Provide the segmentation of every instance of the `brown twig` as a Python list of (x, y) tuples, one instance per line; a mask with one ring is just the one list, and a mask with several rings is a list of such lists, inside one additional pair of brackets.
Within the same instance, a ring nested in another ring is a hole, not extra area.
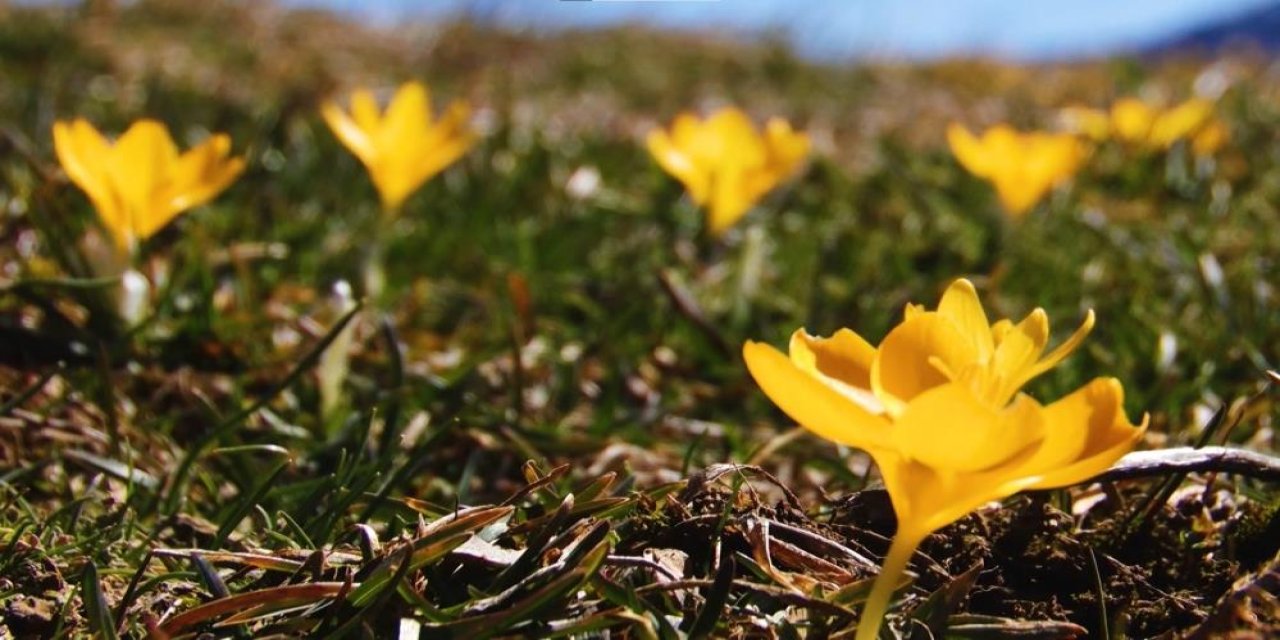
[(1212, 472), (1236, 474), (1269, 481), (1280, 480), (1280, 458), (1248, 450), (1216, 446), (1197, 448), (1187, 447), (1135, 452), (1126, 455), (1109, 469), (1096, 477), (1096, 481), (1110, 481), (1175, 473)]

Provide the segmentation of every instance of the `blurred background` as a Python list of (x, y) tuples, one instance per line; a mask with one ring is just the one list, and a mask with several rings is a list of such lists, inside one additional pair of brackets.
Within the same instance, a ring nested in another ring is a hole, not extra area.
[(1153, 52), (1186, 46), (1215, 49), (1225, 46), (1257, 46), (1274, 52), (1280, 45), (1280, 3), (1270, 0), (1094, 0), (1026, 2), (1019, 0), (904, 0), (892, 3), (873, 0), (818, 0), (801, 3), (801, 11), (792, 0), (430, 0), (287, 0), (287, 4), (323, 6), (385, 24), (406, 19), (459, 16), (491, 26), (538, 29), (586, 28), (632, 22), (677, 29), (711, 29), (742, 37), (762, 34), (787, 39), (803, 56), (830, 61), (871, 56), (924, 59), (956, 55), (989, 55), (1018, 60), (1059, 60), (1120, 53)]
[[(382, 27), (409, 21), (463, 20), (488, 27), (522, 30), (584, 29), (632, 24), (678, 30), (711, 31), (741, 39), (765, 38), (786, 40), (804, 58), (829, 62), (871, 58), (930, 59), (953, 56), (988, 56), (1017, 61), (1060, 61), (1121, 54), (1155, 54), (1188, 47), (1214, 53), (1226, 47), (1256, 49), (1273, 53), (1280, 49), (1280, 3), (1275, 0), (1057, 0), (1030, 3), (1017, 0), (904, 0), (890, 3), (871, 0), (810, 0), (798, 11), (790, 0), (427, 0), (279, 0), (279, 4), (298, 8), (323, 7)], [(12, 0), (14, 5), (77, 4), (77, 0)], [(97, 0), (88, 4), (128, 5), (130, 0)]]

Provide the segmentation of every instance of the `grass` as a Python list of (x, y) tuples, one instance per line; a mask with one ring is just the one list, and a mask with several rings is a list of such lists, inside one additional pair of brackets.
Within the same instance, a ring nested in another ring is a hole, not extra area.
[[(0, 623), (15, 637), (72, 635), (398, 637), (556, 636), (701, 637), (771, 633), (785, 637), (837, 635), (851, 629), (894, 525), (865, 457), (796, 432), (747, 377), (736, 350), (746, 338), (781, 345), (798, 325), (823, 335), (848, 325), (876, 342), (910, 301), (931, 302), (954, 277), (971, 276), (998, 315), (1018, 317), (1042, 305), (1063, 337), (1091, 307), (1100, 319), (1085, 348), (1030, 389), (1052, 399), (1101, 374), (1124, 381), (1130, 416), (1151, 413), (1150, 447), (1223, 443), (1274, 453), (1275, 400), (1264, 373), (1280, 360), (1280, 86), (1263, 59), (1117, 60), (1022, 68), (981, 61), (843, 66), (804, 63), (778, 43), (736, 44), (632, 29), (539, 37), (462, 24), (372, 31), (323, 15), (225, 3), (148, 0), (118, 8), (0, 9), (0, 382)], [(1175, 485), (1156, 478), (1022, 497), (966, 518), (926, 541), (895, 617), (901, 627), (971, 637), (1250, 632), (1274, 634), (1280, 617), (1260, 592), (1274, 589), (1278, 497), (1272, 484), (1200, 472)], [(225, 130), (249, 159), (249, 171), (213, 204), (187, 214), (146, 246), (147, 267), (168, 277), (153, 320), (127, 333), (90, 311), (102, 286), (67, 267), (95, 223), (87, 201), (55, 168), (49, 132), (54, 119), (83, 116), (112, 132), (145, 115), (166, 121), (185, 145)], [(388, 87), (411, 77), (430, 82), (437, 102), (464, 97), (479, 108), (484, 134), (477, 148), (410, 200), (389, 237), (387, 313), (360, 313), (343, 408), (322, 417), (312, 367), (340, 320), (327, 298), (335, 280), (359, 280), (359, 253), (374, 224), (376, 197), (361, 166), (338, 145), (317, 116), (319, 101), (360, 85)], [(1234, 140), (1215, 160), (1197, 164), (1182, 151), (1136, 158), (1118, 146), (1100, 149), (1077, 180), (1016, 225), (1005, 221), (989, 187), (963, 172), (942, 144), (946, 123), (1049, 125), (1058, 106), (1140, 93), (1180, 97), (1215, 77), (1230, 81), (1219, 107)], [(642, 134), (683, 109), (736, 103), (759, 118), (782, 113), (814, 134), (819, 152), (795, 183), (772, 195), (721, 243), (699, 236), (700, 215), (645, 154)]]

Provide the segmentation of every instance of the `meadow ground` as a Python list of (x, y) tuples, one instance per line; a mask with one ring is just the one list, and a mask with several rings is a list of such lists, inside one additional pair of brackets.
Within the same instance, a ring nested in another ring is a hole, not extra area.
[[(1120, 59), (1069, 65), (1013, 66), (979, 61), (826, 66), (800, 61), (777, 43), (737, 44), (632, 29), (538, 37), (454, 24), (375, 31), (320, 14), (217, 1), (146, 0), (122, 8), (0, 10), (0, 637), (135, 636), (483, 637), (819, 637), (849, 635), (896, 523), (868, 457), (803, 432), (772, 405), (743, 368), (739, 345), (750, 338), (782, 347), (797, 326), (825, 335), (847, 326), (878, 342), (912, 301), (932, 304), (955, 277), (972, 278), (992, 315), (1020, 318), (1036, 306), (1046, 308), (1059, 341), (1093, 308), (1098, 326), (1076, 355), (1028, 387), (1033, 397), (1058, 398), (1099, 374), (1122, 380), (1129, 417), (1151, 416), (1141, 449), (1217, 445), (1273, 454), (1277, 395), (1266, 372), (1280, 362), (1280, 68), (1263, 57)], [(1273, 470), (1193, 464), (1075, 488), (1024, 494), (966, 517), (925, 540), (891, 619), (901, 637), (1213, 637), (1270, 638), (1280, 631), (1280, 499)], [(55, 120), (80, 116), (113, 133), (143, 115), (167, 122), (183, 147), (223, 130), (249, 166), (228, 191), (147, 241), (141, 264), (161, 285), (152, 316), (128, 331), (102, 312), (103, 281), (84, 270), (84, 237), (99, 234), (90, 203), (59, 170), (49, 132)], [(329, 293), (338, 279), (359, 280), (359, 257), (376, 232), (377, 196), (365, 172), (319, 118), (319, 104), (361, 86), (387, 88), (413, 78), (430, 84), (436, 104), (468, 99), (481, 137), (468, 154), (409, 199), (386, 239), (387, 300), (358, 312), (341, 404), (322, 415), (315, 369), (342, 318)], [(1210, 158), (1195, 158), (1184, 144), (1155, 154), (1104, 144), (1074, 179), (1017, 222), (1004, 215), (989, 185), (961, 169), (946, 147), (947, 123), (1051, 127), (1060, 107), (1138, 95), (1177, 102), (1197, 89), (1214, 92), (1231, 141)], [(815, 139), (809, 165), (720, 239), (703, 234), (701, 213), (646, 153), (644, 135), (685, 109), (704, 110), (737, 104), (758, 119), (782, 114)]]

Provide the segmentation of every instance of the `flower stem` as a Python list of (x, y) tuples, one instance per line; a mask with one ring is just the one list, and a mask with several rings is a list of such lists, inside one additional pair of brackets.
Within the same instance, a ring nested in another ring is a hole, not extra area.
[(380, 309), (386, 282), (385, 267), (385, 252), (384, 241), (389, 227), (393, 224), (399, 213), (398, 209), (390, 209), (384, 208), (380, 217), (375, 223), (371, 237), (365, 251), (362, 276), (363, 294), (375, 309)]
[(900, 528), (893, 540), (880, 572), (875, 581), (871, 592), (861, 614), (856, 634), (856, 640), (875, 640), (888, 609), (891, 597), (916, 548), (924, 536), (913, 531)]
[(766, 236), (762, 227), (756, 224), (746, 229), (745, 237), (739, 258), (737, 286), (734, 295), (731, 319), (732, 326), (736, 329), (743, 329), (749, 320), (752, 302), (758, 293), (767, 251)]
[(379, 238), (375, 238), (365, 250), (362, 281), (364, 295), (375, 308), (381, 308), (380, 300), (385, 289), (385, 271), (383, 249)]

